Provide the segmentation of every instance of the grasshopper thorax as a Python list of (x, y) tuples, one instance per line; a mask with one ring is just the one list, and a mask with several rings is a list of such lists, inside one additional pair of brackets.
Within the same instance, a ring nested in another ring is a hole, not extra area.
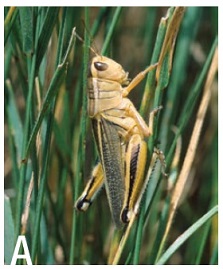
[(94, 78), (98, 78), (113, 81), (119, 82), (122, 86), (127, 85), (128, 85), (129, 81), (127, 72), (125, 72), (121, 65), (109, 58), (104, 56), (103, 56), (98, 55), (93, 58), (91, 63), (90, 66), (90, 76)]

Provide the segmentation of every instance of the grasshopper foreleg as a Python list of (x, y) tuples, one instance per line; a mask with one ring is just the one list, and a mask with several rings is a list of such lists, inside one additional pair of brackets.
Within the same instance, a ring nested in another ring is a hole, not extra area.
[(147, 73), (148, 73), (157, 67), (158, 63), (154, 64), (148, 67), (144, 70), (134, 77), (134, 78), (127, 87), (124, 88), (123, 93), (123, 97), (127, 96), (131, 90), (132, 90), (143, 80)]

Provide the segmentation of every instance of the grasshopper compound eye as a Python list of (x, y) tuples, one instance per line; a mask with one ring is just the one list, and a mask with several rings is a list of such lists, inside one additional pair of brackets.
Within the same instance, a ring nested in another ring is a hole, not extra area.
[(94, 62), (94, 67), (99, 71), (104, 71), (108, 69), (108, 64), (101, 62)]

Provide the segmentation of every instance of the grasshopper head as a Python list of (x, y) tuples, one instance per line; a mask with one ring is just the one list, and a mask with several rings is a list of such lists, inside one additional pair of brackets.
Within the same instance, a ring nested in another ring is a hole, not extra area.
[(99, 78), (107, 80), (115, 81), (119, 83), (124, 86), (128, 84), (129, 82), (128, 77), (128, 73), (124, 71), (124, 70), (120, 64), (109, 58), (104, 56), (96, 55), (92, 60), (90, 67), (90, 75), (94, 78)]

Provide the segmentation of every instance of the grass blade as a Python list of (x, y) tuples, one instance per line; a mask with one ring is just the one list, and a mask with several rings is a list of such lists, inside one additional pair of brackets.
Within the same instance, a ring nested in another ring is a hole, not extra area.
[(14, 250), (14, 237), (15, 233), (14, 224), (11, 206), (10, 200), (9, 198), (5, 196), (4, 199), (4, 215), (5, 223), (7, 223), (7, 225), (4, 225), (4, 257), (5, 263), (9, 265), (11, 263), (12, 257)]
[(59, 9), (58, 7), (48, 7), (46, 12), (44, 21), (39, 35), (37, 47), (37, 53), (36, 70), (38, 70), (42, 60), (45, 53), (55, 25), (56, 21), (58, 17)]
[(70, 42), (65, 55), (62, 63), (58, 65), (58, 66), (51, 81), (50, 85), (47, 91), (45, 98), (43, 102), (42, 107), (35, 124), (32, 130), (27, 146), (24, 158), (23, 159), (24, 161), (27, 160), (30, 148), (35, 139), (40, 126), (42, 122), (44, 117), (47, 113), (49, 106), (53, 100), (53, 97), (56, 96), (60, 84), (64, 75), (65, 75), (67, 64), (67, 59), (69, 55), (71, 48), (72, 48), (75, 36), (75, 29), (74, 27), (73, 32), (70, 41)]
[(218, 213), (218, 206), (215, 206), (210, 210), (203, 216), (197, 221), (189, 228), (179, 237), (177, 239), (165, 252), (159, 259), (156, 263), (156, 265), (162, 265), (166, 263), (166, 262), (177, 249), (191, 236), (203, 225), (209, 220), (216, 214)]
[(109, 28), (109, 32), (107, 33), (106, 38), (103, 44), (103, 46), (101, 52), (102, 55), (106, 55), (106, 52), (108, 48), (108, 46), (111, 41), (112, 36), (114, 32), (114, 29), (116, 25), (121, 12), (122, 7), (117, 7), (115, 11), (115, 13), (112, 20), (111, 24)]
[(23, 52), (28, 55), (30, 55), (32, 52), (33, 54), (34, 42), (33, 44), (34, 37), (34, 33), (33, 24), (34, 26), (33, 19), (33, 12), (31, 7), (20, 7), (19, 9), (19, 13), (20, 17), (21, 25), (23, 36)]

